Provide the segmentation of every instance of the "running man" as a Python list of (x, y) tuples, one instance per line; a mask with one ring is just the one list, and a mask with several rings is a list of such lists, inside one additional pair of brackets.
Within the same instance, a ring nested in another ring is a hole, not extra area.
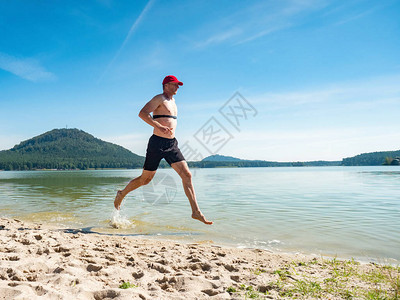
[(149, 183), (153, 179), (160, 162), (164, 158), (173, 169), (178, 173), (182, 180), (183, 187), (192, 209), (192, 218), (209, 225), (214, 223), (207, 220), (200, 210), (197, 202), (194, 188), (192, 182), (192, 176), (184, 157), (178, 147), (178, 142), (175, 137), (175, 131), (177, 124), (177, 106), (173, 97), (177, 92), (180, 86), (184, 85), (175, 76), (169, 75), (164, 78), (163, 83), (163, 93), (155, 96), (143, 107), (139, 114), (139, 117), (154, 128), (153, 133), (149, 140), (142, 174), (128, 183), (124, 189), (117, 192), (114, 203), (115, 208), (119, 210), (122, 202), (126, 195), (138, 188)]

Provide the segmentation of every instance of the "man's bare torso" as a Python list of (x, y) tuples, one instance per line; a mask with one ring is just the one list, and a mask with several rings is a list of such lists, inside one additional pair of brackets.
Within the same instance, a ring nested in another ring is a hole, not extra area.
[[(159, 97), (163, 100), (161, 104), (153, 111), (153, 115), (166, 115), (177, 116), (177, 107), (174, 98), (170, 99), (167, 98), (164, 94), (160, 94), (155, 97)], [(162, 132), (156, 128), (154, 128), (153, 134), (157, 135), (158, 136), (166, 138), (170, 138), (170, 139), (175, 137), (175, 131), (177, 124), (177, 120), (172, 118), (163, 117), (155, 119), (162, 125), (168, 127), (172, 129), (172, 135), (170, 134), (166, 134)]]

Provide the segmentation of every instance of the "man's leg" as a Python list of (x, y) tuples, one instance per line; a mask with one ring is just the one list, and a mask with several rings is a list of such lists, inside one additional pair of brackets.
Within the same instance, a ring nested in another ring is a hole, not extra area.
[(192, 218), (196, 219), (204, 223), (210, 225), (214, 223), (212, 221), (208, 221), (205, 217), (201, 212), (197, 202), (194, 188), (192, 182), (192, 176), (187, 164), (186, 161), (179, 161), (181, 162), (172, 163), (171, 166), (179, 175), (181, 177), (184, 190), (187, 197), (190, 203), (192, 211)]
[(126, 195), (132, 191), (140, 187), (141, 186), (148, 184), (153, 178), (156, 172), (157, 171), (153, 171), (143, 170), (142, 174), (138, 177), (137, 177), (130, 181), (126, 187), (122, 190), (119, 190), (115, 198), (114, 204), (115, 208), (119, 210), (122, 202)]

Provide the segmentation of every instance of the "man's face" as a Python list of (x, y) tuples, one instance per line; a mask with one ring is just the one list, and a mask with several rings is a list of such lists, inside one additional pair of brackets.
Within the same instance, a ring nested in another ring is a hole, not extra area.
[(167, 91), (174, 95), (176, 94), (178, 89), (179, 89), (179, 84), (174, 82), (170, 82), (171, 83), (167, 83), (165, 86), (167, 89)]

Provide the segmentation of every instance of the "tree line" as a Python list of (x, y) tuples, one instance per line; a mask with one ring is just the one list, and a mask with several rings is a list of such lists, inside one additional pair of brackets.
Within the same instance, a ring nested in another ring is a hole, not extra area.
[[(0, 170), (23, 170), (46, 169), (94, 169), (117, 168), (125, 168), (130, 169), (143, 167), (144, 157), (135, 154), (120, 146), (100, 140), (81, 130), (75, 129), (56, 129), (22, 142), (9, 150), (0, 151)], [(320, 161), (298, 162), (276, 162), (256, 160), (244, 160), (228, 158), (222, 156), (197, 162), (188, 162), (190, 167), (206, 168), (229, 167), (291, 167), (314, 166), (336, 166), (340, 165), (349, 166), (399, 165), (400, 161), (400, 150), (396, 151), (365, 153), (353, 157), (345, 158), (341, 161)], [(161, 168), (167, 167), (166, 162), (162, 161), (160, 165)], [(225, 161), (220, 161), (217, 159), (225, 159)]]
[(303, 167), (310, 166), (308, 167), (315, 166), (340, 166), (340, 161), (320, 161), (298, 162), (279, 162), (252, 160), (240, 160), (238, 161), (206, 161), (192, 162), (188, 162), (189, 167), (207, 168), (228, 167)]
[(344, 166), (367, 166), (390, 165), (395, 165), (397, 161), (400, 156), (400, 150), (395, 151), (390, 151), (374, 152), (357, 155), (353, 157), (345, 158), (341, 161)]

